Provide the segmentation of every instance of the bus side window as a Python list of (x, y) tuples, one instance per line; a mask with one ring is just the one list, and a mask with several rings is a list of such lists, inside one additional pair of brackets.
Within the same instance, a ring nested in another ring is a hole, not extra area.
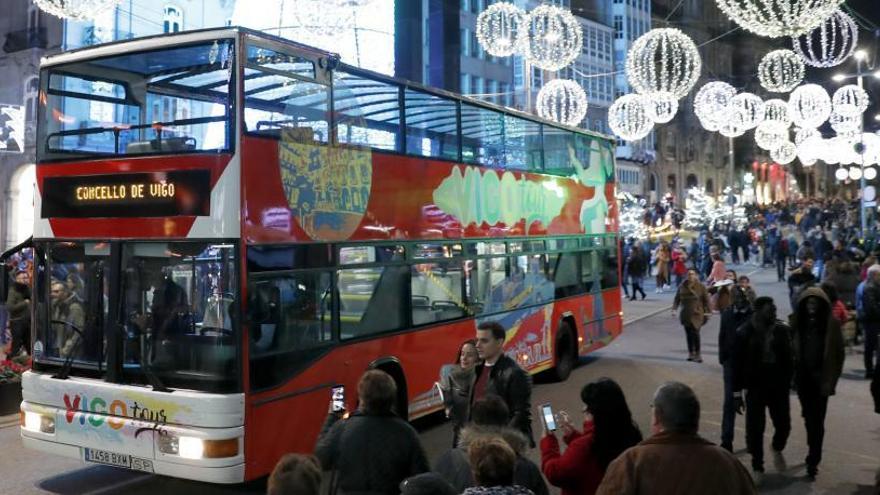
[(617, 287), (619, 278), (618, 269), (618, 261), (616, 248), (612, 246), (600, 251), (602, 256), (601, 265), (602, 272), (600, 282), (601, 289), (609, 289)]

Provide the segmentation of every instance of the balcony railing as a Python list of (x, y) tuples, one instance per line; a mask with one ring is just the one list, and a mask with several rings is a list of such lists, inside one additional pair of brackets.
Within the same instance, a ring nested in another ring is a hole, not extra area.
[(41, 49), (46, 49), (47, 45), (47, 31), (45, 27), (40, 27), (9, 32), (6, 37), (3, 47), (4, 52), (9, 53), (17, 52), (23, 50), (36, 48)]

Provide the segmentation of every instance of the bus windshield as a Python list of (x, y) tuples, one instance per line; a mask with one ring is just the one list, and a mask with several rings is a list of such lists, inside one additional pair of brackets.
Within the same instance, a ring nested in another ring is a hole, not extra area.
[[(41, 286), (49, 293), (48, 304), (40, 304), (35, 361), (58, 367), (67, 360), (71, 360), (71, 374), (103, 375), (109, 367), (121, 366), (123, 382), (216, 392), (234, 391), (238, 385), (236, 361), (238, 336), (235, 297), (237, 284), (236, 251), (232, 244), (197, 242), (118, 242), (122, 266), (115, 267), (110, 254), (115, 242), (57, 242), (46, 245), (45, 265), (41, 267)], [(110, 307), (112, 280), (120, 276), (118, 312)], [(120, 363), (108, 362), (108, 347), (117, 345), (122, 349)], [(119, 332), (107, 331), (115, 325)], [(112, 343), (113, 335), (122, 342)]]
[(123, 155), (143, 155), (230, 150), (232, 131), (230, 124), (234, 78), (233, 39), (218, 39), (210, 41), (49, 66), (41, 71), (41, 86), (44, 96), (41, 100), (38, 155), (39, 160), (79, 159)]

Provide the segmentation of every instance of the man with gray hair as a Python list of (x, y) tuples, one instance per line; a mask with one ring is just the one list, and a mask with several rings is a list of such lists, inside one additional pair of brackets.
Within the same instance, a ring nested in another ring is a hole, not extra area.
[(700, 404), (692, 389), (681, 382), (666, 382), (655, 391), (652, 407), (652, 436), (626, 451), (610, 464), (596, 495), (629, 495), (655, 493), (670, 495), (700, 494), (729, 495), (757, 494), (756, 488), (744, 466), (731, 453), (698, 436)]
[(878, 338), (880, 338), (880, 264), (873, 264), (867, 269), (866, 278), (856, 289), (856, 300), (857, 318), (863, 330), (864, 336), (864, 353), (865, 379), (871, 379), (875, 372), (878, 349)]

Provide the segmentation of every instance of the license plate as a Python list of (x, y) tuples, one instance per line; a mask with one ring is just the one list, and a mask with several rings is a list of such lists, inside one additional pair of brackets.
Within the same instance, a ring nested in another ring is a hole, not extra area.
[(84, 451), (84, 459), (88, 462), (103, 464), (108, 465), (152, 473), (154, 470), (152, 461), (124, 454), (115, 453), (102, 450), (85, 448)]

